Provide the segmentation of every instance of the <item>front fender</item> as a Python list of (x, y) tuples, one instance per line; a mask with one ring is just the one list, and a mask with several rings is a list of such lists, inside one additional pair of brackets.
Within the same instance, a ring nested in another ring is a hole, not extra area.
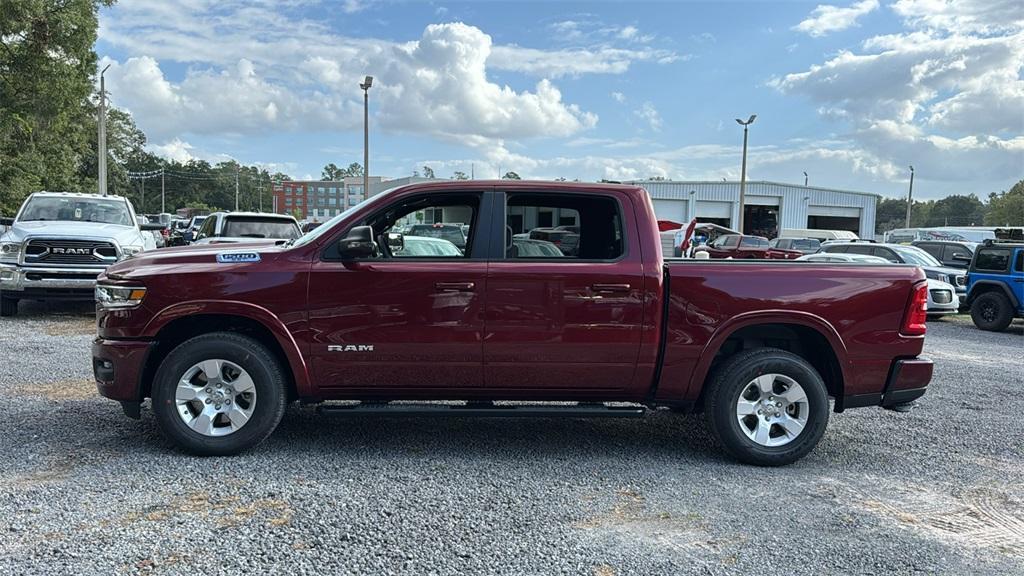
[(147, 324), (143, 330), (143, 337), (156, 338), (162, 329), (175, 320), (199, 314), (211, 314), (237, 316), (257, 322), (271, 333), (286, 356), (299, 396), (304, 397), (314, 396), (311, 386), (308, 367), (304, 354), (285, 324), (278, 316), (265, 308), (251, 303), (225, 300), (201, 300), (173, 304), (159, 311)]

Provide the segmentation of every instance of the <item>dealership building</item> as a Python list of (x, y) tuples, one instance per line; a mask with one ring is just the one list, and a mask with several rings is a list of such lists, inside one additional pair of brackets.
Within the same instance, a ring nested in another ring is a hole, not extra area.
[[(764, 181), (747, 181), (743, 211), (744, 233), (774, 238), (780, 235), (782, 230), (809, 229), (848, 230), (863, 238), (874, 238), (876, 206), (881, 196), (873, 193), (796, 185)], [(740, 186), (738, 181), (635, 181), (630, 183), (642, 186), (650, 193), (657, 218), (685, 224), (695, 218), (701, 223), (708, 222), (731, 228), (738, 226), (740, 210), (739, 198)]]

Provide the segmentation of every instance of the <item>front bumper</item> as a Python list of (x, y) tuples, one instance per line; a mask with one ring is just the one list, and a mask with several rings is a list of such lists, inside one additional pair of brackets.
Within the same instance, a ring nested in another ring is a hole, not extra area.
[(155, 342), (132, 340), (111, 340), (98, 337), (93, 341), (92, 350), (94, 375), (98, 391), (104, 397), (119, 401), (123, 404), (130, 403), (138, 404), (142, 399), (142, 377), (147, 358)]
[(87, 267), (32, 267), (7, 264), (0, 264), (0, 290), (15, 298), (25, 298), (46, 300), (57, 299), (92, 300), (97, 277), (105, 268)]
[(912, 401), (924, 395), (933, 373), (933, 362), (927, 358), (918, 357), (894, 360), (882, 393), (862, 394), (843, 397), (842, 409), (871, 406), (891, 407), (900, 404)]

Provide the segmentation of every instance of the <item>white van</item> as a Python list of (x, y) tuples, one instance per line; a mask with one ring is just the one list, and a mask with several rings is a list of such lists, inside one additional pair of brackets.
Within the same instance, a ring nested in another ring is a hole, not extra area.
[(779, 238), (807, 238), (816, 239), (820, 241), (835, 240), (854, 240), (859, 239), (858, 235), (854, 232), (842, 230), (804, 229), (782, 229)]

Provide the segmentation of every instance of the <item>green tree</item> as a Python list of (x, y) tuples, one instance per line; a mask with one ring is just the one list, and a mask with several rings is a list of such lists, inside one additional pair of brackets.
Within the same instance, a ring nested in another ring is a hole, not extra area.
[(6, 0), (0, 3), (0, 212), (11, 214), (29, 193), (42, 189), (84, 191), (79, 171), (96, 135), (89, 120), (95, 109), (89, 97), (92, 92), (97, 58), (93, 49), (97, 34), (97, 15), (100, 6), (110, 6), (114, 0)]
[(350, 177), (359, 177), (364, 175), (364, 170), (361, 164), (353, 161), (344, 171), (344, 175)]
[(428, 166), (425, 165), (423, 168), (423, 176), (426, 178), (431, 178), (431, 179), (435, 177), (433, 169)]
[(974, 194), (967, 195), (953, 195), (934, 201), (928, 212), (926, 222), (922, 225), (926, 227), (949, 226), (979, 226), (983, 224), (986, 210), (984, 203)]
[(322, 169), (321, 179), (329, 181), (341, 181), (345, 175), (345, 171), (333, 163), (329, 163)]
[(456, 180), (466, 180), (470, 179), (468, 177), (464, 172), (460, 171), (455, 171), (453, 174), (452, 178)]
[(503, 177), (502, 175), (502, 179), (521, 180), (521, 178), (516, 172), (512, 171), (507, 171)]
[(993, 226), (1024, 226), (1024, 179), (1011, 186), (1011, 190), (998, 193), (991, 193), (989, 196), (988, 211), (985, 217), (985, 224)]

